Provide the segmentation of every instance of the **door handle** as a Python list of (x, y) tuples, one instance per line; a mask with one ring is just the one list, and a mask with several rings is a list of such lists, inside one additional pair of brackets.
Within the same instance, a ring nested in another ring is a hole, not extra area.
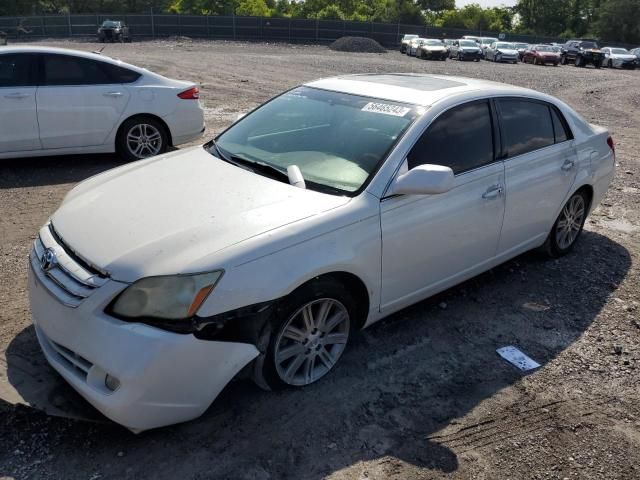
[(31, 94), (25, 93), (13, 93), (5, 95), (5, 98), (16, 99), (20, 99), (25, 98), (31, 96)]
[(500, 185), (494, 185), (490, 187), (489, 187), (485, 193), (483, 193), (482, 198), (485, 199), (492, 199), (496, 198), (501, 195), (503, 191), (503, 187)]
[(121, 92), (107, 92), (102, 95), (109, 97), (119, 97), (123, 95), (123, 93)]
[(573, 160), (566, 159), (561, 168), (564, 171), (568, 171), (572, 169), (574, 167), (575, 163)]

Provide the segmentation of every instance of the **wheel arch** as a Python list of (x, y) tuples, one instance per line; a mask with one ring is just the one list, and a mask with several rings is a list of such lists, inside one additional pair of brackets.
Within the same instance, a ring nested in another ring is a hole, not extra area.
[(365, 325), (368, 315), (370, 307), (370, 296), (366, 285), (360, 277), (353, 273), (345, 271), (332, 271), (319, 274), (301, 283), (291, 290), (287, 296), (311, 284), (320, 280), (333, 280), (343, 285), (354, 298), (357, 308), (355, 327), (359, 329)]
[(114, 138), (114, 142), (118, 143), (117, 142), (120, 135), (123, 127), (126, 122), (132, 119), (139, 118), (150, 118), (160, 123), (163, 127), (167, 136), (168, 140), (168, 146), (173, 146), (173, 142), (171, 130), (167, 124), (162, 118), (157, 115), (148, 113), (138, 113), (129, 116), (121, 121), (119, 125)]

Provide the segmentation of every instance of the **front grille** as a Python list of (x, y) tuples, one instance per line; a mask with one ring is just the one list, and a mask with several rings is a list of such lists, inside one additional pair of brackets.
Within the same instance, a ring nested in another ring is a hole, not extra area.
[(89, 371), (93, 366), (93, 364), (75, 352), (61, 345), (47, 337), (39, 328), (37, 332), (43, 348), (47, 350), (49, 354), (55, 357), (57, 361), (70, 371), (83, 380), (86, 380)]
[[(65, 305), (76, 308), (85, 298), (90, 296), (95, 290), (107, 282), (108, 278), (71, 253), (70, 249), (63, 244), (59, 236), (55, 235), (50, 225), (45, 225), (40, 231), (38, 237), (34, 242), (30, 255), (30, 263), (34, 273), (46, 289), (58, 300)], [(55, 261), (43, 268), (43, 257), (48, 250), (53, 252)]]

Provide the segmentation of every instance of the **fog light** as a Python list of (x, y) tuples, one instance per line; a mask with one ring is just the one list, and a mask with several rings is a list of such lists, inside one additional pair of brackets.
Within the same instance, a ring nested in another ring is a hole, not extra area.
[(120, 385), (120, 383), (118, 379), (108, 374), (105, 377), (105, 387), (111, 391), (114, 391), (118, 389)]

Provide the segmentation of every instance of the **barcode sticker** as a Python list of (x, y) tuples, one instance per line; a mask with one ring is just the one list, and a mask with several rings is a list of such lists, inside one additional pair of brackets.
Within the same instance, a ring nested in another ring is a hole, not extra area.
[(362, 111), (389, 115), (401, 117), (408, 113), (412, 109), (405, 107), (389, 104), (372, 102), (368, 102), (362, 109)]

